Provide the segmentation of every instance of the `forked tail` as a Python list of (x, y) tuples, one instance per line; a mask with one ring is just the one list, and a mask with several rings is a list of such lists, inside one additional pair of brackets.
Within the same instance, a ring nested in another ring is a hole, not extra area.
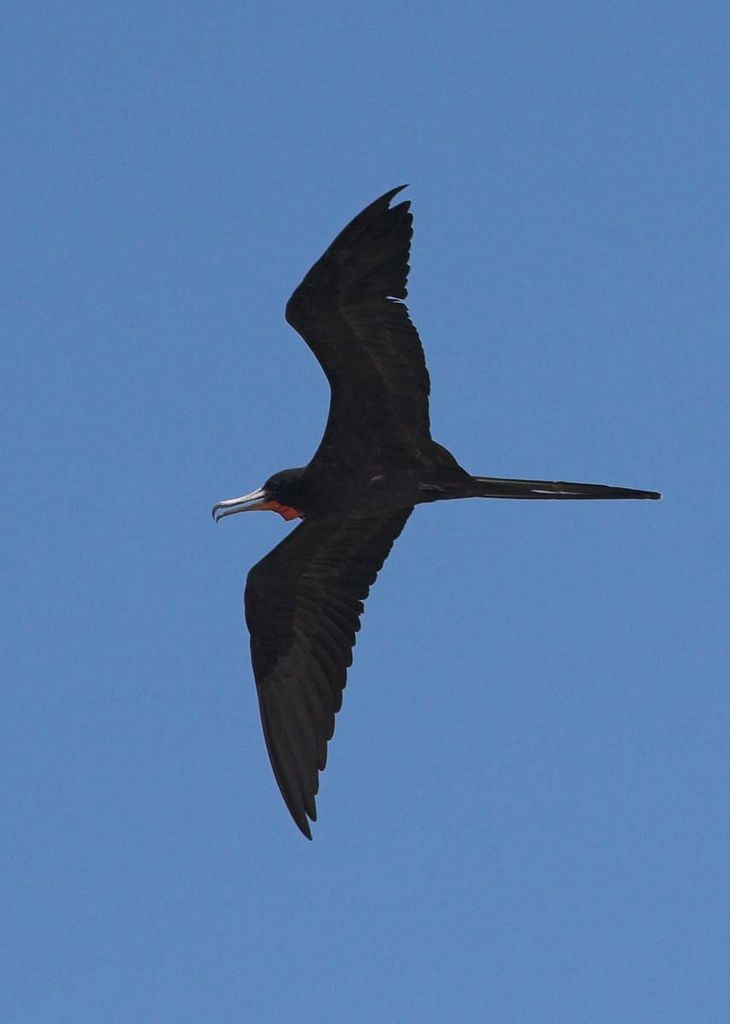
[(556, 482), (533, 480), (515, 480), (472, 476), (473, 491), (470, 496), (479, 497), (521, 499), (586, 500), (615, 499), (649, 499), (656, 500), (662, 497), (658, 492), (585, 483)]

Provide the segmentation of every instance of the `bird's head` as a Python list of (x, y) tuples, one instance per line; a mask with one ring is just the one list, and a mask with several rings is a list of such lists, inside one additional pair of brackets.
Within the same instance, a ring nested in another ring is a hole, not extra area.
[(212, 513), (214, 520), (219, 521), (226, 516), (245, 511), (268, 510), (276, 512), (288, 521), (297, 518), (303, 518), (304, 514), (301, 508), (303, 495), (301, 481), (305, 469), (297, 468), (279, 471), (273, 475), (258, 489), (248, 494), (219, 502), (213, 508)]

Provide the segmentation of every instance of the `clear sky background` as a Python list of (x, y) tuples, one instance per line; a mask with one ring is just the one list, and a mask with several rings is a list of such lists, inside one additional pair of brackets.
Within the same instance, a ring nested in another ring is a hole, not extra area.
[[(212, 1024), (347, 1021), (639, 1024), (730, 1020), (728, 877), (728, 444), (730, 9), (726, 3), (87, 3), (6, 3), (0, 53), (3, 135), (2, 381), (3, 889), (0, 1018), (4, 1024)], [(301, 838), (279, 797), (263, 745), (240, 600), (246, 571), (291, 528), (273, 514), (211, 522), (213, 501), (254, 489), (273, 471), (309, 461), (327, 417), (327, 384), (311, 353), (282, 319), (287, 296), (340, 228), (372, 198), (405, 181), (416, 219), (409, 303), (433, 376), (433, 432), (474, 473), (601, 482), (663, 490), (663, 503), (464, 502), (417, 509), (371, 594), (321, 790), (314, 842)]]

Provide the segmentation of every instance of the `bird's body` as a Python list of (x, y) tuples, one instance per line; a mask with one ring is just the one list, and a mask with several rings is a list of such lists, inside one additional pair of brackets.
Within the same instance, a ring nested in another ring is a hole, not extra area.
[(311, 839), (308, 819), (316, 820), (315, 797), (346, 678), (365, 597), (392, 546), (416, 504), (467, 497), (547, 499), (659, 498), (657, 493), (601, 485), (475, 477), (464, 470), (446, 449), (431, 439), (428, 408), (429, 380), (421, 345), (404, 304), (412, 220), (408, 201), (389, 207), (398, 187), (373, 202), (342, 231), (294, 292), (285, 314), (321, 363), (331, 387), (330, 413), (320, 446), (307, 467), (280, 471), (253, 493), (218, 503), (213, 509), (216, 520), (239, 511), (270, 509), (287, 519), (303, 518), (303, 522), (250, 571), (245, 592), (246, 617), (265, 739), (274, 772), (286, 804), (301, 831)]

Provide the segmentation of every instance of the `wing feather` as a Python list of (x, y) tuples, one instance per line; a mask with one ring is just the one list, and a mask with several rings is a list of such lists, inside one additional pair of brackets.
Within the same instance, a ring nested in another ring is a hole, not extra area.
[(249, 572), (245, 594), (246, 619), (251, 636), (251, 651), (265, 739), (274, 774), (289, 811), (302, 832), (311, 839), (309, 820), (316, 820), (315, 796), (318, 790), (318, 773), (325, 767), (328, 742), (334, 733), (334, 716), (339, 709), (365, 598), (392, 546), (413, 509), (409, 508), (366, 518), (347, 517), (306, 520)]
[(402, 301), (406, 296), (412, 220), (408, 201), (389, 207), (389, 202), (405, 185), (387, 192), (361, 212), (338, 236), (304, 278), (287, 303), (286, 318), (308, 344), (324, 370), (331, 387), (330, 411), (324, 435), (312, 463), (365, 463), (384, 455), (393, 458), (427, 446), (430, 440), (428, 399), (430, 384), (419, 336)]

